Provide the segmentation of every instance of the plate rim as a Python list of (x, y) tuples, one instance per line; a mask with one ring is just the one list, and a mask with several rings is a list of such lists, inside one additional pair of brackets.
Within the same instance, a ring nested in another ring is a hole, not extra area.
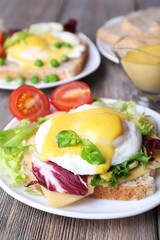
[[(76, 34), (83, 38), (87, 42), (88, 46), (88, 53), (86, 58), (86, 62), (83, 67), (82, 71), (77, 75), (72, 78), (68, 79), (61, 80), (54, 83), (42, 83), (42, 87), (40, 84), (40, 86), (36, 84), (27, 84), (25, 85), (30, 85), (38, 88), (39, 89), (47, 89), (59, 86), (60, 85), (70, 82), (79, 80), (83, 78), (96, 71), (100, 65), (101, 61), (101, 57), (96, 45), (87, 35), (81, 32), (79, 32)], [(84, 73), (83, 72), (85, 65), (89, 59), (87, 59), (89, 55), (90, 52), (92, 52), (96, 53), (96, 61), (97, 61), (94, 67), (95, 68), (89, 69)], [(17, 84), (10, 85), (6, 83), (0, 83), (0, 89), (7, 90), (13, 90), (19, 87), (19, 85)]]
[[(35, 201), (25, 197), (14, 191), (14, 189), (8, 187), (5, 182), (4, 183), (0, 175), (0, 186), (4, 191), (15, 199), (29, 206), (39, 210), (53, 214), (59, 215), (61, 216), (70, 217), (82, 219), (115, 219), (127, 217), (135, 216), (148, 211), (154, 208), (160, 204), (160, 198), (157, 197), (152, 203), (152, 196), (154, 197), (154, 194), (149, 197), (151, 197), (151, 203), (149, 206), (145, 204), (144, 203), (144, 207), (140, 207), (142, 208), (137, 210), (136, 211), (131, 209), (132, 210), (122, 213), (123, 212), (115, 213), (104, 213), (102, 216), (102, 213), (92, 213), (76, 212), (71, 210), (67, 210), (67, 206), (66, 208), (54, 208), (50, 206), (47, 206), (42, 203), (39, 203)], [(137, 105), (138, 108), (140, 112), (142, 112), (144, 108), (152, 114), (157, 116), (157, 118), (160, 117), (160, 113), (157, 112), (149, 108), (139, 105)], [(4, 129), (8, 129), (9, 127), (13, 126), (14, 123), (19, 121), (15, 118), (13, 118), (6, 126)], [(116, 99), (102, 98), (101, 99), (107, 102), (112, 102), (116, 101)], [(115, 200), (107, 200), (110, 201), (119, 201), (116, 203), (123, 202), (125, 201)], [(160, 122), (158, 125), (159, 131), (160, 129)], [(145, 199), (139, 200), (137, 201), (145, 201), (146, 197)], [(98, 199), (90, 199), (90, 200), (95, 201)], [(24, 192), (24, 186), (19, 187), (23, 189)], [(38, 197), (32, 196), (33, 198), (37, 198)], [(130, 200), (134, 202), (137, 200)], [(160, 130), (158, 134), (159, 136), (160, 134)], [(103, 201), (108, 201), (104, 199), (103, 199)], [(7, 179), (9, 179), (8, 176)], [(84, 204), (86, 203), (81, 203)]]
[[(96, 36), (96, 44), (101, 54), (106, 58), (115, 63), (119, 64), (119, 62), (118, 58), (115, 57), (114, 54), (112, 56), (111, 54), (104, 50), (103, 45), (102, 47), (103, 42), (109, 46), (107, 47), (111, 46), (112, 46), (112, 45), (102, 40)], [(101, 27), (106, 26), (108, 26), (114, 23), (116, 23), (123, 19), (126, 16), (121, 15), (123, 16), (117, 16), (110, 19), (104, 23)]]

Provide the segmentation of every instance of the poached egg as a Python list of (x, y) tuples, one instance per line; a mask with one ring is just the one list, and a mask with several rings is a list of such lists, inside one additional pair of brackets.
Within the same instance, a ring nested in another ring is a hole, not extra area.
[[(63, 31), (63, 27), (61, 24), (49, 23), (42, 23), (36, 24), (30, 26), (29, 32), (30, 30), (30, 35), (25, 37), (23, 42), (19, 41), (16, 43), (6, 48), (6, 55), (8, 60), (16, 63), (22, 68), (26, 70), (37, 70), (37, 66), (35, 66), (34, 62), (39, 59), (43, 61), (43, 66), (40, 68), (50, 69), (51, 67), (50, 61), (53, 59), (57, 60), (60, 65), (61, 63), (61, 57), (66, 56), (69, 58), (75, 58), (80, 57), (85, 48), (81, 43), (79, 37), (75, 34)], [(59, 44), (57, 43), (70, 44), (70, 47), (66, 47), (63, 44), (60, 48), (56, 48), (54, 44)]]
[[(142, 143), (142, 136), (134, 121), (130, 120), (127, 116), (123, 114), (106, 107), (99, 107), (91, 105), (84, 105), (68, 113), (64, 113), (58, 116), (51, 118), (41, 125), (36, 134), (35, 141), (38, 153), (40, 154), (35, 156), (43, 161), (51, 161), (68, 170), (76, 174), (82, 175), (105, 174), (110, 167), (110, 166), (119, 164), (125, 161), (132, 155), (141, 149)], [(81, 158), (80, 153), (80, 144), (73, 146), (62, 148), (57, 147), (56, 135), (63, 130), (71, 130), (76, 132), (81, 139), (87, 139), (97, 146), (104, 158), (105, 162), (104, 164), (94, 165)]]

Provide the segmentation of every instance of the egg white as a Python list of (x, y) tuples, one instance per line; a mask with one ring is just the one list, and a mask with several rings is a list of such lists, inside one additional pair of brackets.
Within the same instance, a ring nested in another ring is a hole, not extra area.
[[(136, 126), (136, 124), (132, 121), (122, 120), (123, 126), (123, 134), (119, 137), (113, 141), (113, 146), (115, 147), (115, 151), (114, 155), (112, 159), (111, 165), (116, 165), (122, 163), (126, 160), (132, 155), (134, 154), (141, 149), (142, 143), (142, 136), (139, 130)], [(75, 174), (84, 175), (92, 175), (96, 173), (93, 169), (97, 166), (89, 163), (83, 159), (78, 155), (74, 155), (66, 154), (62, 156), (53, 157), (49, 157), (50, 161), (54, 162), (65, 169), (69, 170)], [(36, 134), (35, 141), (38, 153), (40, 153), (41, 155), (43, 143), (46, 135), (51, 125), (51, 119), (50, 119), (41, 125)], [(81, 106), (74, 110), (70, 111), (70, 115), (71, 114), (75, 112), (86, 110), (93, 108), (97, 108), (97, 106), (92, 105), (88, 105), (84, 104), (86, 105)]]

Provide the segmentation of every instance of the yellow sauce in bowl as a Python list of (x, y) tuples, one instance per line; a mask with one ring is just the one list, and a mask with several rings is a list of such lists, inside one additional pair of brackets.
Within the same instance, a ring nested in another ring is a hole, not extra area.
[(121, 59), (121, 63), (125, 71), (129, 77), (133, 82), (139, 89), (147, 92), (154, 93), (160, 92), (160, 45), (147, 45), (141, 47), (134, 51), (128, 51), (126, 55)]

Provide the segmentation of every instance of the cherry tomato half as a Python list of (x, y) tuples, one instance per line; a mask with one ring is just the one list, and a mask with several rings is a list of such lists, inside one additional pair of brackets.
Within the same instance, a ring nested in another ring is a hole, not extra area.
[(86, 83), (79, 81), (74, 81), (76, 82), (72, 82), (64, 84), (60, 86), (53, 90), (50, 97), (51, 101), (51, 104), (59, 110), (62, 111), (68, 111), (73, 108), (76, 108), (84, 104), (90, 104), (92, 101), (92, 95), (91, 91), (89, 87)]
[(48, 97), (41, 91), (33, 86), (23, 85), (18, 88), (11, 93), (9, 101), (9, 106), (12, 113), (16, 118), (20, 120), (29, 118), (31, 122), (36, 121), (38, 117), (42, 117), (47, 115), (50, 111), (50, 103)]
[(0, 57), (4, 56), (3, 55), (3, 48), (1, 44), (0, 45)]
[(0, 29), (0, 44), (3, 44), (4, 40), (4, 34)]

